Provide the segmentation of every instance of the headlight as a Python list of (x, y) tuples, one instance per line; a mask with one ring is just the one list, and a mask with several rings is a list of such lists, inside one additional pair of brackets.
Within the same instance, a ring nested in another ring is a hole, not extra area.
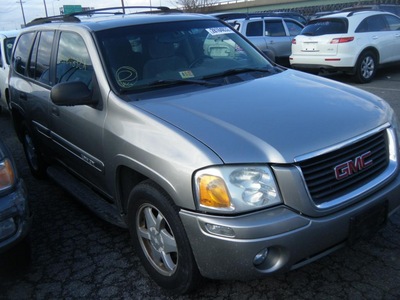
[(15, 181), (15, 175), (12, 163), (9, 159), (5, 159), (4, 161), (0, 162), (0, 191), (7, 189), (13, 186)]
[(194, 177), (194, 182), (197, 200), (199, 208), (208, 211), (214, 211), (237, 213), (253, 210), (275, 205), (282, 202), (271, 170), (266, 166), (222, 166), (204, 169), (197, 172)]

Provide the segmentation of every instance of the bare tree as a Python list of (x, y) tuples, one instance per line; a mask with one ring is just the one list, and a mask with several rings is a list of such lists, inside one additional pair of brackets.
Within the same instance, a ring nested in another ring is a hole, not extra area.
[(190, 12), (205, 13), (208, 11), (208, 7), (218, 2), (218, 0), (176, 0), (176, 4), (183, 10), (186, 12)]

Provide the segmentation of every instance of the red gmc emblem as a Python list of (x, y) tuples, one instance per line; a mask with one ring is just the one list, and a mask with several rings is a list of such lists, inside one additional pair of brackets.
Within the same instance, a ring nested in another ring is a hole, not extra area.
[(341, 180), (350, 176), (351, 175), (371, 166), (372, 166), (373, 162), (371, 159), (368, 160), (372, 153), (373, 152), (369, 151), (357, 157), (353, 160), (350, 160), (340, 164), (334, 167), (335, 176), (337, 180)]

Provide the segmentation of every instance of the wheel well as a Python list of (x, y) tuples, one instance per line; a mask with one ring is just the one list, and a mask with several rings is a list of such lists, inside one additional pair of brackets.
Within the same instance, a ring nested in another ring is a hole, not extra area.
[(19, 111), (17, 109), (13, 109), (12, 112), (12, 120), (14, 128), (15, 131), (19, 140), (22, 141), (22, 126), (23, 118)]
[(5, 97), (7, 101), (7, 103), (10, 99), (9, 93), (9, 89), (7, 87), (5, 90)]
[(366, 52), (370, 51), (371, 52), (375, 55), (377, 59), (377, 63), (379, 64), (380, 58), (379, 52), (376, 48), (372, 47), (369, 47), (365, 49), (360, 53), (359, 57)]
[(147, 177), (136, 171), (132, 169), (125, 166), (121, 166), (118, 170), (117, 175), (117, 188), (119, 196), (121, 207), (125, 215), (127, 211), (129, 197), (130, 193), (135, 186), (141, 182), (147, 179)]

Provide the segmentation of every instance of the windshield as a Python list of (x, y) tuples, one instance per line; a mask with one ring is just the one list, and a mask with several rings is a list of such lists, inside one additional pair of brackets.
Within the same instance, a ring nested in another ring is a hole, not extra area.
[(142, 91), (148, 88), (162, 87), (171, 83), (201, 83), (220, 74), (227, 74), (232, 70), (247, 72), (252, 69), (263, 70), (267, 71), (272, 69), (272, 65), (257, 51), (237, 34), (234, 30), (217, 20), (203, 20), (201, 21), (185, 21), (139, 25), (121, 28), (116, 28), (98, 32), (96, 34), (111, 82), (115, 89), (120, 93), (132, 91)]

